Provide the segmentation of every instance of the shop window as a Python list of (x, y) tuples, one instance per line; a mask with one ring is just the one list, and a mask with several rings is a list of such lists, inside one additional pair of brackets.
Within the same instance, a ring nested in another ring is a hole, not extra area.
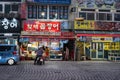
[(120, 21), (120, 14), (115, 14), (114, 17), (115, 22), (116, 21)]
[(50, 6), (49, 16), (50, 14), (49, 18), (52, 19), (68, 19), (68, 6)]
[(107, 18), (107, 20), (112, 20), (112, 14), (106, 14)]
[(43, 6), (39, 5), (38, 8), (38, 18), (41, 19), (47, 19), (47, 6)]
[(37, 17), (37, 6), (35, 5), (29, 5), (28, 8), (28, 18), (32, 18), (36, 19)]
[(28, 7), (28, 18), (32, 18), (32, 5), (31, 5), (29, 6)]
[(86, 12), (79, 12), (79, 17), (81, 17), (85, 19), (86, 21)]
[(11, 9), (10, 4), (5, 4), (5, 13), (9, 13)]
[(0, 6), (0, 12), (1, 12), (3, 7), (1, 3)]
[(58, 17), (58, 6), (50, 6), (49, 17), (51, 19), (57, 19)]
[(90, 13), (87, 12), (79, 12), (79, 17), (82, 17), (86, 20), (94, 20), (95, 18), (95, 14), (93, 13), (88, 12)]
[(51, 6), (47, 7), (47, 5), (28, 5), (28, 18), (33, 19), (47, 19), (47, 14), (48, 10), (47, 12), (48, 8), (49, 8), (49, 19), (68, 19), (68, 6)]
[(17, 4), (13, 4), (12, 7), (12, 11), (18, 11), (18, 5)]
[(13, 11), (18, 11), (19, 7), (19, 5), (17, 4), (5, 4), (5, 13), (9, 13)]
[(68, 19), (68, 7), (67, 6), (63, 6), (63, 17), (64, 15), (63, 19)]
[(87, 13), (87, 20), (94, 20), (95, 18), (94, 13)]
[(112, 14), (110, 13), (97, 13), (96, 16), (97, 20), (104, 20), (111, 21), (112, 19)]
[(36, 20), (37, 16), (37, 6), (34, 5), (33, 8), (33, 18), (35, 18)]

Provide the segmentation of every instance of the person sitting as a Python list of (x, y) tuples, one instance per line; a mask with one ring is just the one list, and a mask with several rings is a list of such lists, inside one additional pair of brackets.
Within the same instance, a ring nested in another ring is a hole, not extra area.
[(34, 61), (34, 63), (35, 65), (38, 57), (42, 57), (42, 56), (44, 52), (42, 47), (40, 47), (36, 52), (35, 50), (36, 54), (36, 57)]

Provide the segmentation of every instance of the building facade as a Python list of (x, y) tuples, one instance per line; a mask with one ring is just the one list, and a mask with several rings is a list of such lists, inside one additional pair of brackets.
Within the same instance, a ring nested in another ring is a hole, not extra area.
[[(118, 0), (21, 0), (0, 0), (0, 43), (5, 44), (16, 44), (20, 43), (21, 51), (20, 55), (22, 56), (20, 57), (24, 57), (27, 59), (34, 59), (35, 56), (34, 51), (39, 47), (45, 45), (43, 46), (49, 47), (50, 52), (49, 57), (52, 60), (63, 60), (61, 59), (68, 60), (81, 60), (85, 59), (90, 60), (110, 60), (114, 58), (112, 57), (119, 57), (120, 55), (120, 17), (120, 1)], [(68, 53), (67, 49), (68, 47), (69, 52), (68, 59), (64, 59), (64, 53)]]
[(120, 56), (120, 34), (119, 29), (120, 31), (120, 4), (119, 6), (120, 2), (119, 0), (72, 0), (71, 8), (73, 17), (72, 18), (74, 21), (74, 30), (76, 37), (76, 50), (75, 59), (78, 60), (79, 60), (84, 57), (89, 60), (97, 59), (98, 60), (109, 60), (113, 59), (111, 58), (112, 56), (116, 57)]
[[(32, 57), (34, 53), (33, 51), (37, 49), (39, 47), (44, 45), (44, 46), (48, 47), (50, 51), (49, 55), (51, 60), (62, 60), (63, 55), (62, 57), (61, 49), (63, 49), (65, 51), (66, 51), (65, 47), (68, 47), (70, 50), (71, 46), (73, 49), (73, 47), (74, 43), (72, 43), (73, 45), (70, 45), (70, 42), (74, 42), (74, 34), (71, 30), (72, 29), (70, 25), (69, 24), (69, 7), (71, 3), (71, 0), (25, 0), (21, 5), (21, 13), (22, 23), (21, 40), (22, 46), (24, 49), (23, 54), (26, 54), (22, 56), (26, 56), (30, 58)], [(32, 54), (31, 52), (32, 49)]]
[(19, 11), (20, 7), (21, 0), (0, 0), (0, 44), (14, 44), (18, 45), (20, 35), (21, 31), (21, 23)]

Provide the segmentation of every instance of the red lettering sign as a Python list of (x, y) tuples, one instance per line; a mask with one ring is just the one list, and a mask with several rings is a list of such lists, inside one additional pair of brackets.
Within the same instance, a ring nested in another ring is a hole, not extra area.
[(49, 22), (35, 21), (24, 21), (23, 23), (24, 29), (23, 27), (24, 31), (42, 31), (49, 32), (47, 31), (52, 32), (60, 32), (60, 22)]

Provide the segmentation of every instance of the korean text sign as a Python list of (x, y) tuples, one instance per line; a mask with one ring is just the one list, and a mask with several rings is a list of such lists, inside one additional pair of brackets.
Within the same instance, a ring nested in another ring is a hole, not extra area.
[(14, 18), (10, 19), (4, 18), (5, 19), (0, 19), (0, 33), (20, 33), (21, 27), (20, 29), (20, 24), (18, 20)]
[(60, 22), (55, 22), (49, 21), (47, 22), (43, 21), (45, 22), (41, 21), (24, 21), (23, 24), (24, 29), (23, 27), (24, 31), (38, 31), (51, 32), (60, 32)]

